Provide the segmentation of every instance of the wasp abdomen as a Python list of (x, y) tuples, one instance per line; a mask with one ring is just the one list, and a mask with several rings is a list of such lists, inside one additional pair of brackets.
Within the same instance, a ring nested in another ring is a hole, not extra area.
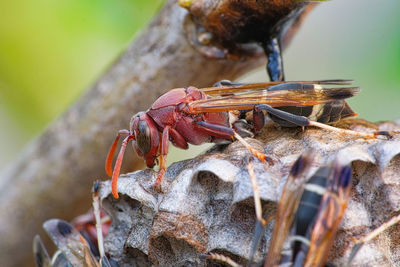
[[(332, 123), (337, 122), (342, 119), (348, 117), (356, 116), (357, 115), (347, 103), (343, 100), (337, 100), (323, 104), (311, 106), (291, 106), (277, 107), (275, 108), (295, 115), (302, 116), (306, 117), (311, 120), (323, 123)], [(284, 127), (298, 127), (298, 125), (294, 124), (269, 113), (270, 118), (275, 122)]]

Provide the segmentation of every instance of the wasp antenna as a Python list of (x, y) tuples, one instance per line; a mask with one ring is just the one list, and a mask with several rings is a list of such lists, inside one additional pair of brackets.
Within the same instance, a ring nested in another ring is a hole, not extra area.
[(256, 224), (256, 225), (252, 242), (251, 247), (249, 259), (250, 264), (251, 263), (253, 263), (254, 257), (255, 254), (258, 248), (265, 226), (262, 222), (257, 219)]
[(257, 218), (255, 230), (250, 253), (249, 261), (252, 262), (254, 257), (254, 255), (258, 247), (262, 234), (263, 231), (266, 224), (262, 216), (262, 208), (258, 185), (257, 183), (257, 179), (256, 175), (254, 171), (254, 167), (252, 163), (252, 158), (247, 159), (247, 167), (249, 175), (251, 180), (253, 191), (255, 207), (256, 217)]
[(101, 220), (100, 215), (100, 210), (101, 204), (99, 194), (100, 185), (99, 181), (95, 181), (94, 185), (93, 186), (93, 192), (92, 197), (93, 201), (92, 206), (93, 204), (93, 211), (95, 218), (96, 226), (96, 230), (98, 243), (98, 247), (100, 255), (101, 258), (105, 256), (104, 251), (103, 237)]
[(102, 256), (104, 257), (101, 257), (100, 261), (99, 264), (100, 262), (100, 267), (112, 267), (111, 263), (110, 262), (106, 256)]
[(131, 136), (126, 137), (123, 142), (115, 164), (114, 170), (112, 174), (112, 192), (113, 196), (117, 199), (119, 198), (117, 190), (117, 184), (121, 166), (123, 157), (128, 143), (132, 138), (133, 140), (133, 136), (129, 135)]
[(36, 235), (34, 238), (33, 245), (33, 249), (35, 261), (37, 267), (47, 267), (51, 266), (51, 261), (47, 251), (45, 248), (43, 243), (39, 235)]
[(351, 263), (357, 254), (364, 244), (364, 242), (359, 242), (361, 243), (356, 243), (353, 247), (350, 253), (350, 255), (346, 265), (345, 266), (345, 267), (349, 267)]
[(128, 130), (120, 130), (117, 135), (112, 145), (109, 150), (108, 155), (107, 153), (105, 168), (107, 175), (111, 177), (112, 175), (112, 162), (115, 152), (117, 145), (119, 140), (122, 135), (128, 135), (130, 134)]
[(111, 177), (112, 175), (112, 161), (115, 153), (116, 147), (120, 138), (119, 134), (115, 139), (112, 145), (109, 150), (108, 155), (107, 153), (105, 168), (107, 175)]

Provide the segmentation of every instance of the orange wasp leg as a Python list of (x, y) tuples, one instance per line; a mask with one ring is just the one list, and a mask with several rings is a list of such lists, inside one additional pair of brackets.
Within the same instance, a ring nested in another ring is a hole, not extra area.
[(174, 129), (170, 126), (166, 126), (163, 130), (161, 142), (161, 152), (159, 157), (160, 161), (160, 168), (155, 182), (153, 186), (156, 190), (161, 191), (160, 185), (161, 186), (162, 179), (166, 171), (166, 157), (168, 153), (169, 147), (169, 142), (170, 138), (171, 138), (176, 146), (183, 149), (187, 149), (188, 148), (188, 144), (182, 136)]
[(259, 151), (254, 148), (237, 133), (231, 128), (220, 125), (213, 124), (201, 121), (197, 121), (196, 123), (200, 128), (200, 129), (213, 136), (229, 139), (233, 137), (235, 138), (241, 143), (255, 156), (260, 160), (264, 162), (264, 161), (268, 160), (267, 161), (271, 162), (272, 160), (266, 156), (266, 155)]
[(241, 137), (238, 133), (234, 132), (234, 137), (241, 143), (256, 157), (261, 161), (263, 162), (268, 161), (266, 162), (272, 163), (273, 161), (272, 159), (268, 157), (264, 154), (251, 146), (245, 139)]
[(161, 153), (159, 157), (160, 161), (160, 166), (158, 174), (155, 182), (153, 186), (156, 190), (161, 191), (161, 185), (162, 179), (166, 171), (166, 157), (168, 153), (169, 147), (169, 132), (171, 127), (170, 126), (166, 126), (163, 130), (161, 144)]
[[(121, 148), (116, 161), (112, 175), (112, 192), (113, 196), (117, 199), (119, 198), (117, 188), (117, 184), (121, 166), (123, 157), (125, 152), (126, 148), (127, 145), (130, 140), (134, 139), (134, 136), (129, 135), (129, 136), (125, 138), (121, 146)], [(119, 137), (120, 136), (116, 137), (119, 138)]]
[(121, 136), (130, 134), (128, 130), (120, 130), (117, 135), (108, 153), (106, 158), (106, 162), (105, 169), (107, 174), (111, 177), (112, 175), (112, 161), (115, 153), (116, 147)]

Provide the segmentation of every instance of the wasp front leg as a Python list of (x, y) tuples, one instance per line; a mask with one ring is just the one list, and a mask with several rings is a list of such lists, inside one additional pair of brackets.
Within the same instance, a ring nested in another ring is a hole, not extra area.
[(170, 126), (166, 126), (163, 131), (161, 141), (160, 151), (159, 162), (160, 166), (158, 174), (155, 182), (152, 186), (159, 191), (161, 191), (161, 185), (162, 179), (166, 171), (166, 157), (168, 153), (169, 147), (169, 143), (170, 137), (174, 145), (178, 147), (183, 149), (187, 149), (188, 145), (183, 136), (178, 133), (175, 129)]
[(268, 59), (267, 67), (267, 71), (269, 75), (271, 81), (283, 81), (284, 79), (283, 63), (280, 44), (277, 38), (274, 38), (264, 43), (263, 46), (265, 53)]

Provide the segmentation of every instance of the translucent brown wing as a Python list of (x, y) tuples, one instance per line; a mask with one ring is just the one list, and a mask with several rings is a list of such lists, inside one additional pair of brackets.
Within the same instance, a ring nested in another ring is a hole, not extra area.
[(304, 266), (325, 266), (329, 251), (333, 243), (335, 236), (337, 230), (345, 211), (350, 193), (351, 185), (352, 170), (350, 166), (342, 166), (337, 162), (335, 162), (332, 173), (329, 178), (326, 192), (324, 194), (319, 209), (318, 215), (311, 234), (310, 243), (306, 259)]
[(45, 247), (39, 235), (34, 236), (33, 247), (34, 256), (36, 267), (51, 267), (51, 260)]
[(326, 80), (328, 81), (296, 82), (276, 82), (245, 84), (237, 84), (230, 86), (204, 88), (200, 90), (209, 96), (209, 99), (194, 101), (189, 104), (189, 111), (192, 113), (213, 112), (217, 112), (235, 110), (252, 110), (256, 104), (268, 104), (273, 107), (286, 106), (308, 106), (326, 103), (336, 100), (345, 99), (353, 96), (361, 90), (357, 87), (343, 87), (329, 88), (324, 86), (331, 85), (336, 85), (340, 86), (347, 85), (351, 82), (347, 80)]
[(288, 179), (282, 191), (279, 203), (275, 221), (273, 233), (264, 266), (265, 267), (278, 265), (280, 261), (282, 248), (285, 241), (288, 236), (291, 227), (302, 195), (304, 190), (304, 184), (306, 183), (314, 159), (313, 154), (309, 153), (299, 157), (291, 169)]
[[(217, 86), (205, 88), (198, 89), (210, 96), (226, 96), (234, 93), (238, 91), (249, 90), (264, 90), (270, 87), (281, 84), (295, 83), (300, 84), (310, 84), (329, 85), (342, 86), (346, 85), (350, 85), (354, 82), (352, 80), (335, 79), (337, 80), (327, 80), (305, 81), (276, 81), (272, 82), (250, 83), (232, 83), (228, 81), (229, 85), (225, 85), (216, 87)], [(224, 84), (224, 81), (221, 82)]]
[(57, 247), (62, 253), (68, 261), (73, 266), (99, 267), (99, 265), (95, 258), (90, 251), (89, 245), (82, 235), (68, 223), (62, 220), (56, 219), (52, 219), (45, 222), (43, 226), (45, 230), (49, 235)]

